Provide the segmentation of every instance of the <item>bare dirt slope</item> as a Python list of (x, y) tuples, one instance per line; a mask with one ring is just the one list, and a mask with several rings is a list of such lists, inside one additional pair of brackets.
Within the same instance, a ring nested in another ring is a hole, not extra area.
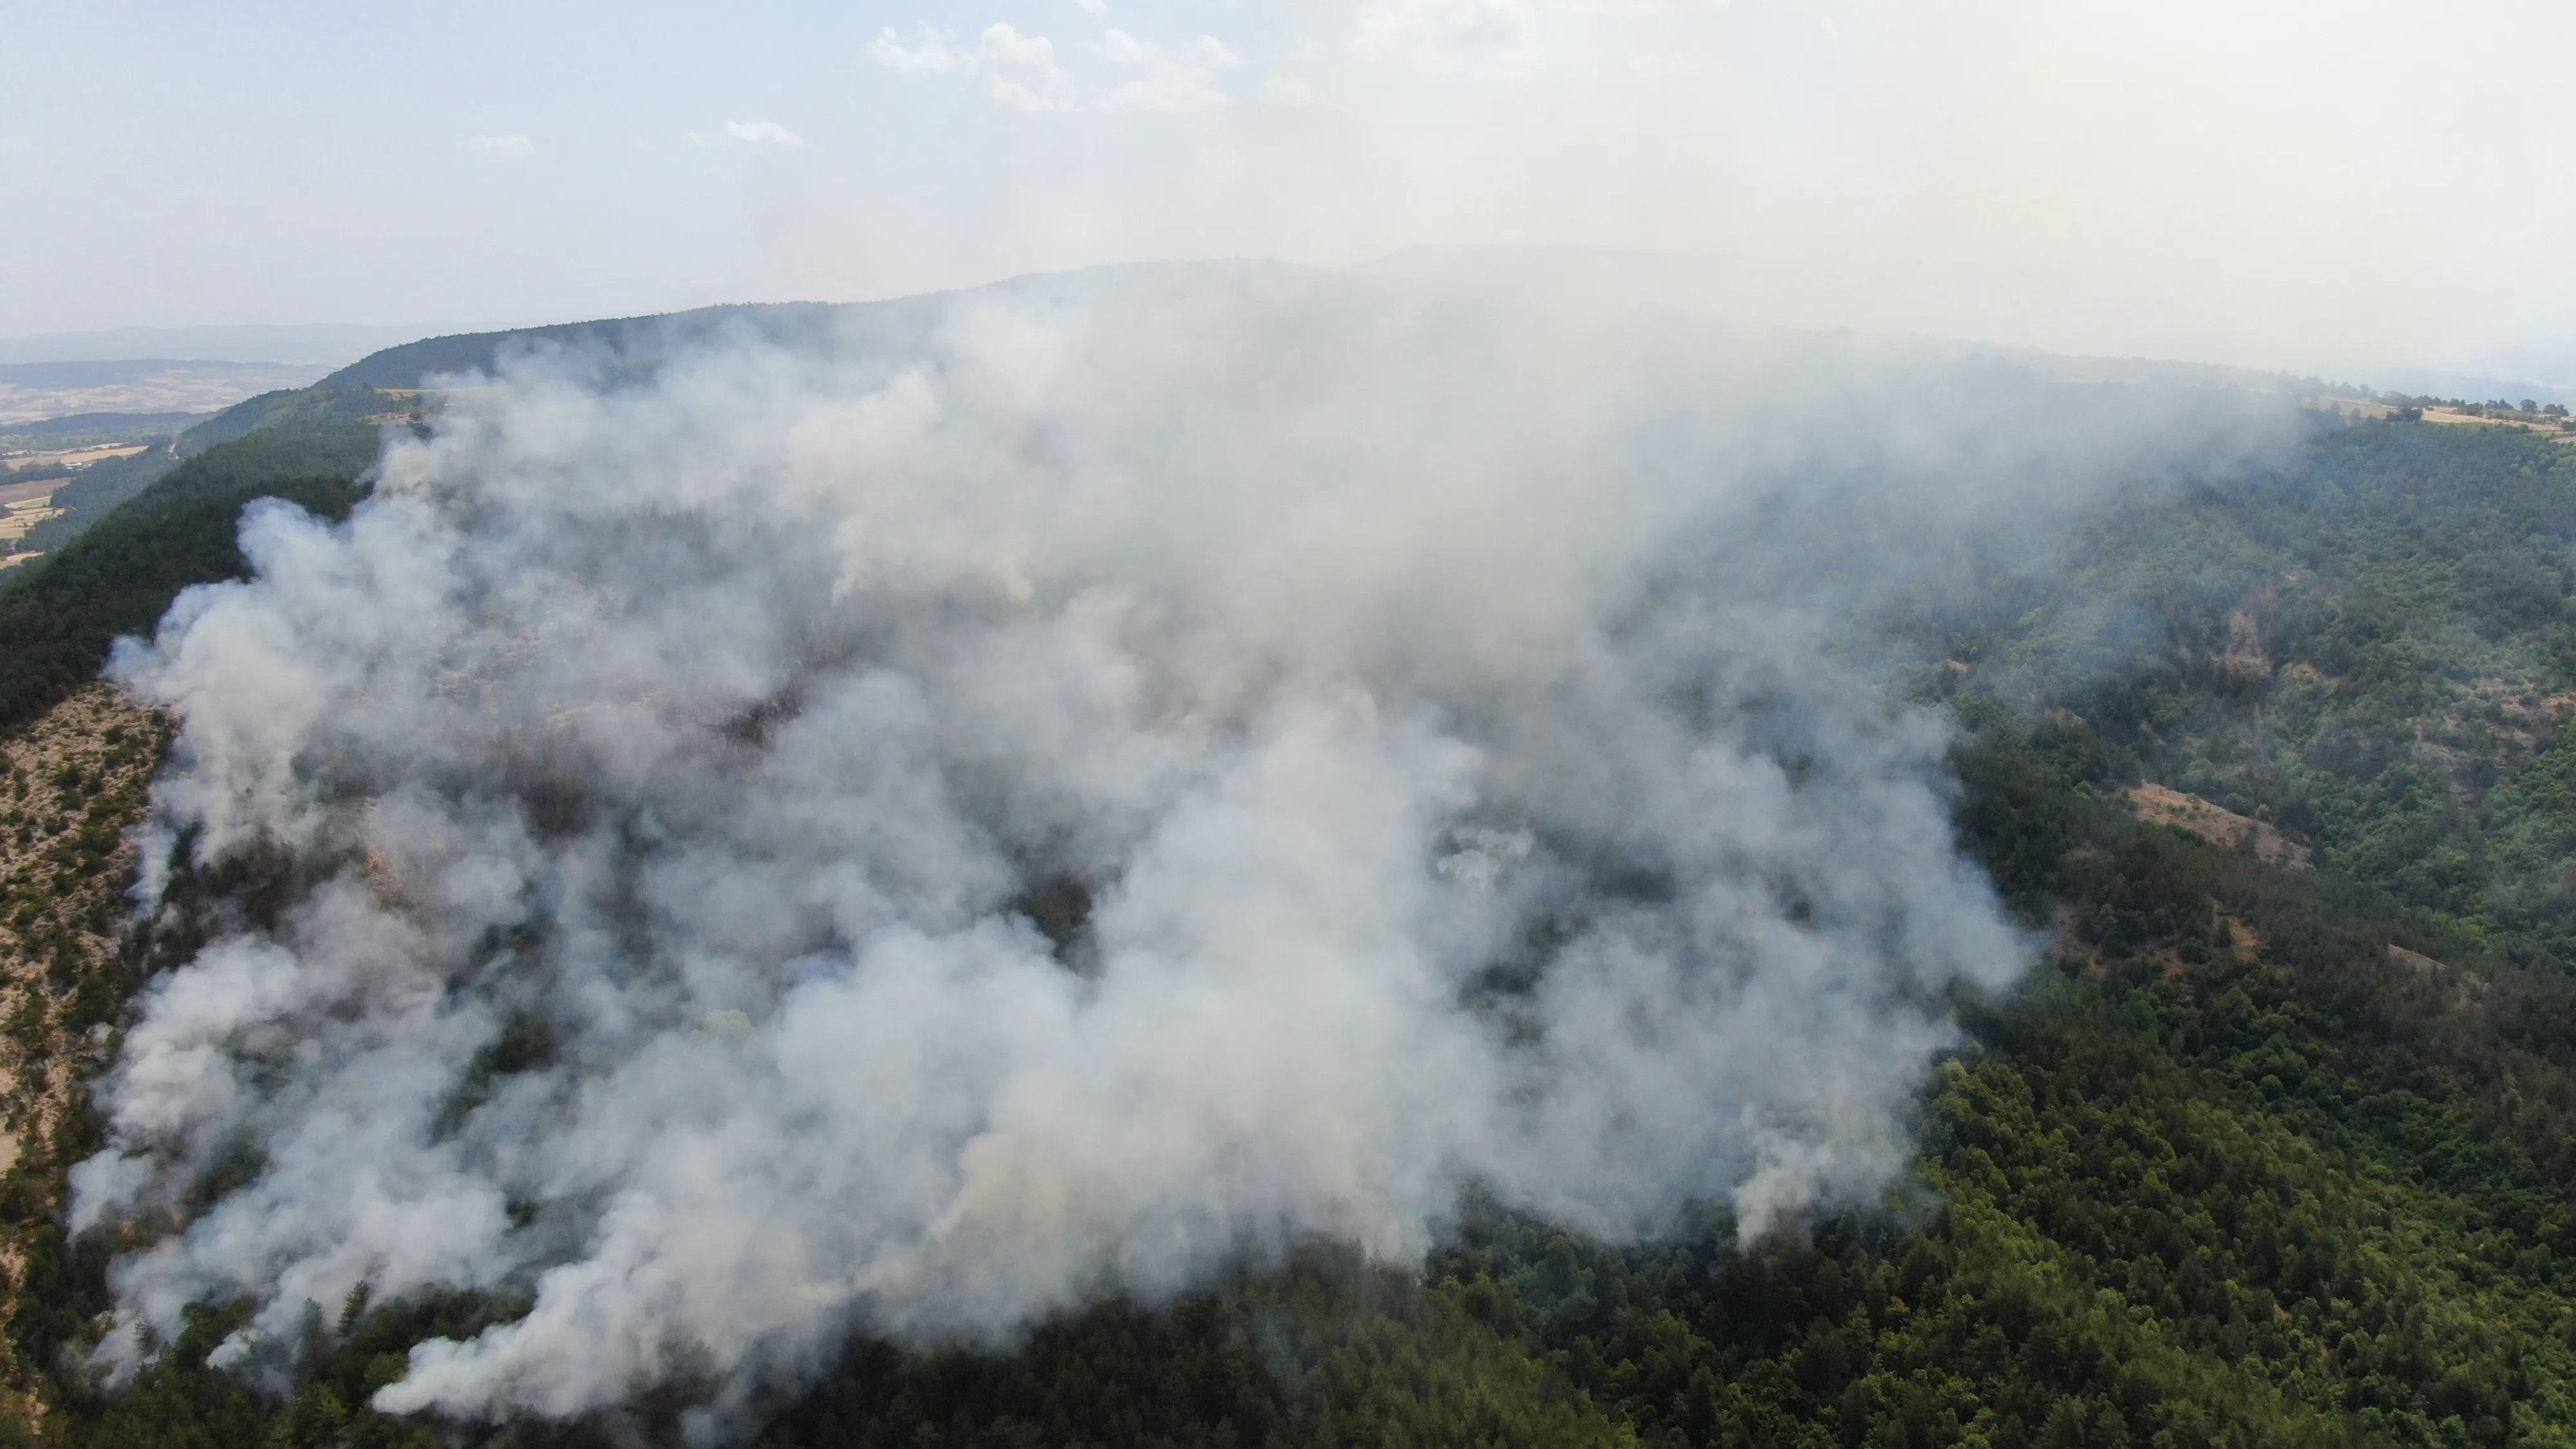
[(2294, 871), (2312, 867), (2310, 848), (2294, 841), (2271, 824), (2229, 811), (2205, 799), (2151, 783), (2132, 788), (2128, 794), (2141, 819), (2171, 825), (2228, 848), (2251, 854), (2262, 862)]
[[(67, 1159), (79, 1152), (78, 1092), (112, 1045), (113, 1023), (124, 996), (115, 946), (126, 916), (124, 895), (135, 874), (135, 846), (125, 837), (143, 813), (150, 774), (168, 739), (168, 725), (104, 683), (85, 688), (22, 730), (0, 739), (0, 1322), (13, 1313), (37, 1239), (55, 1232)], [(6, 1339), (0, 1339), (0, 1420), (28, 1421), (43, 1414), (31, 1376)]]

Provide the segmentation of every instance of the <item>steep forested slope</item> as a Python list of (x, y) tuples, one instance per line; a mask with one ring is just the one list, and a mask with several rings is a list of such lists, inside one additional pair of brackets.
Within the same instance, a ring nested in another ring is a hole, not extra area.
[(182, 588), (238, 574), (243, 566), (236, 540), (236, 521), (252, 498), (278, 497), (325, 515), (344, 516), (359, 494), (357, 480), (379, 450), (378, 428), (372, 424), (343, 422), (322, 426), (254, 431), (214, 447), (170, 469), (118, 504), (85, 532), (0, 585), (0, 728), (31, 721), (97, 675), (116, 635), (146, 632)]
[[(1915, 692), (1958, 717), (1959, 829), (2031, 929), (2042, 964), (2012, 1000), (1962, 1003), (1964, 1036), (1925, 1093), (1914, 1173), (1885, 1201), (1743, 1248), (1722, 1210), (1647, 1247), (1611, 1248), (1476, 1205), (1420, 1273), (1367, 1265), (1326, 1244), (1166, 1308), (1108, 1304), (1050, 1326), (1006, 1353), (915, 1356), (860, 1343), (808, 1394), (753, 1411), (767, 1445), (1529, 1444), (1995, 1446), (2576, 1444), (2576, 1002), (2568, 915), (2576, 794), (2576, 454), (2532, 435), (2377, 422), (2319, 435), (2279, 469), (2107, 501), (2062, 557), (1974, 559), (1966, 588), (1917, 601), (1897, 623), (1925, 645)], [(101, 1396), (67, 1371), (44, 1378), (41, 1435), (76, 1444), (433, 1444), (441, 1432), (363, 1409), (415, 1339), (517, 1312), (510, 1301), (355, 1301), (315, 1314), (311, 1378), (284, 1395), (237, 1383), (202, 1362), (230, 1320), (222, 1304), (122, 1397)], [(103, 1303), (105, 1244), (31, 1258), (11, 1330), (24, 1364), (59, 1366)], [(2314, 870), (2137, 818), (2129, 790), (2152, 781), (2274, 826), (2313, 854)], [(601, 1424), (456, 1429), (470, 1443), (676, 1442), (676, 1398)], [(56, 1151), (0, 1180), (31, 1225), (48, 1213), (84, 1126), (70, 1114)], [(237, 500), (207, 479), (166, 537), (204, 541)]]

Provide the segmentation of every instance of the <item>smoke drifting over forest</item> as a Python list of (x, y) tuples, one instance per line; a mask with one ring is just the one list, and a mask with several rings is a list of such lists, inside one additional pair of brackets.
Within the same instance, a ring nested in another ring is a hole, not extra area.
[(521, 1291), (534, 1307), (474, 1340), (425, 1344), (378, 1405), (472, 1417), (581, 1414), (664, 1384), (701, 1397), (712, 1436), (742, 1393), (803, 1374), (852, 1330), (918, 1343), (992, 1341), (1103, 1293), (1175, 1294), (1229, 1260), (1323, 1237), (1401, 1262), (1433, 1243), (1465, 1190), (1612, 1239), (1652, 1234), (1697, 1201), (1726, 1202), (1748, 1238), (1881, 1191), (1904, 1162), (1906, 1105), (1951, 1029), (1951, 994), (2008, 988), (2034, 952), (1951, 842), (1939, 717), (1890, 702), (1866, 620), (1952, 567), (1958, 541), (2044, 520), (2087, 492), (2262, 446), (2274, 422), (2194, 395), (2053, 385), (1936, 359), (1279, 268), (1216, 266), (1078, 276), (961, 295), (803, 347), (743, 338), (659, 361), (538, 357), (454, 398), (434, 437), (391, 443), (374, 496), (341, 528), (268, 506), (243, 526), (255, 579), (192, 591), (116, 672), (185, 723), (159, 802), (145, 907), (190, 958), (150, 986), (103, 1095), (113, 1147), (76, 1170), (75, 1226), (126, 1225), (109, 1371), (138, 1363), (194, 1300), (248, 1295), (259, 1311), (218, 1357), (256, 1372), (351, 1292)]

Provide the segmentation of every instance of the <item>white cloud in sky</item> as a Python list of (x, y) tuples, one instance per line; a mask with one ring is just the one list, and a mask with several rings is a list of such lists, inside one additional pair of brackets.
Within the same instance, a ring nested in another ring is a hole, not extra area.
[(524, 159), (534, 154), (536, 146), (528, 136), (513, 134), (486, 134), (473, 137), (470, 144), (478, 152), (512, 160)]
[(1009, 23), (996, 23), (984, 29), (968, 68), (981, 79), (986, 96), (996, 103), (1012, 109), (1030, 112), (1073, 110), (1081, 89), (1074, 77), (1057, 63), (1052, 40), (1042, 36), (1023, 35)]
[(894, 27), (886, 27), (868, 47), (869, 54), (882, 66), (902, 73), (917, 74), (945, 74), (960, 68), (960, 59), (947, 49), (942, 37), (925, 23), (921, 28), (922, 40), (918, 45), (907, 47)]
[[(1658, 14), (1684, 7), (1690, 0), (1552, 0), (1551, 8), (1576, 15), (1637, 15)], [(1697, 0), (1698, 4), (1712, 10), (1725, 8), (1730, 0)]]
[(1243, 67), (1244, 61), (1214, 37), (1203, 35), (1185, 47), (1169, 48), (1141, 41), (1121, 30), (1110, 29), (1092, 50), (1108, 63), (1132, 73), (1134, 78), (1103, 91), (1095, 103), (1102, 111), (1143, 110), (1180, 114), (1210, 110), (1224, 105), (1227, 98), (1216, 82), (1218, 71)]
[[(1032, 271), (1152, 258), (1261, 255), (1340, 265), (1423, 244), (1567, 244), (1693, 253), (1728, 290), (1708, 305), (1770, 321), (1951, 333), (2090, 352), (2169, 354), (2354, 375), (2337, 357), (2576, 381), (2576, 170), (2554, 163), (2554, 138), (2576, 133), (2576, 7), (2565, 0), (2460, 0), (2432, 27), (2404, 0), (1504, 0), (1113, 0), (1096, 16), (1072, 0), (874, 0), (821, 24), (769, 6), (722, 20), (646, 8), (632, 28), (638, 67), (586, 67), (565, 33), (519, 36), (566, 78), (568, 115), (634, 115), (620, 132), (733, 147), (720, 118), (773, 116), (806, 132), (903, 138), (820, 166), (672, 172), (647, 148), (590, 147), (561, 186), (445, 196), (366, 266), (326, 246), (330, 216), (418, 202), (382, 168), (354, 168), (276, 108), (231, 106), (215, 77), (414, 116), (488, 177), (561, 159), (574, 131), (519, 145), (475, 135), (541, 118), (487, 109), (518, 63), (504, 44), (439, 51), (444, 60), (387, 71), (345, 35), (297, 67), (231, 33), (161, 25), (120, 37), (95, 6), (23, 6), (55, 54), (135, 43), (149, 64), (89, 78), (21, 75), (0, 123), (0, 168), (22, 174), (77, 148), (88, 158), (45, 227), (0, 235), (0, 275), (45, 283), (0, 290), (0, 331), (256, 316), (562, 317), (643, 312), (758, 295), (887, 296)], [(252, 204), (221, 228), (171, 198), (200, 176)], [(188, 226), (141, 226), (117, 198), (153, 198)], [(503, 259), (488, 248), (497, 236), (544, 239)], [(1240, 67), (1198, 50), (1207, 32)], [(656, 96), (643, 76), (685, 78)]]
[(1351, 44), (1352, 52), (1365, 60), (1398, 62), (1436, 71), (1465, 70), (1493, 74), (1519, 74), (1539, 56), (1534, 7), (1526, 0), (1381, 0), (1360, 11), (1357, 33)]
[(802, 145), (803, 138), (779, 123), (764, 120), (748, 122), (729, 120), (724, 122), (724, 131), (729, 138), (749, 143), (788, 146)]
[[(996, 22), (982, 30), (972, 51), (952, 47), (947, 37), (925, 23), (917, 43), (906, 44), (900, 33), (888, 26), (868, 47), (869, 55), (888, 70), (917, 75), (959, 74), (976, 78), (988, 100), (1004, 109), (1029, 113), (1077, 111), (1196, 114), (1222, 107), (1228, 98), (1216, 79), (1219, 72), (1243, 67), (1245, 61), (1216, 37), (1204, 34), (1185, 44), (1167, 47), (1114, 27), (1075, 48), (1109, 73), (1088, 81), (1061, 62), (1051, 37), (1024, 33), (1008, 22)], [(1106, 5), (1084, 5), (1097, 15)]]
[(1315, 99), (1313, 88), (1303, 80), (1289, 76), (1273, 75), (1264, 78), (1259, 87), (1258, 93), (1261, 100), (1269, 105), (1294, 107), (1312, 105)]

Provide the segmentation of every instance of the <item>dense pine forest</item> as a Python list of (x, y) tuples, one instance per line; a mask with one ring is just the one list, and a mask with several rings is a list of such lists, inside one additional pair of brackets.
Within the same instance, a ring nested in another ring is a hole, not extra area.
[[(2275, 467), (2106, 499), (2047, 563), (1963, 559), (1968, 585), (1913, 602), (1893, 624), (1920, 647), (1902, 691), (1956, 719), (1957, 828), (2028, 930), (2036, 967), (2010, 998), (1957, 1002), (1962, 1032), (1920, 1099), (1914, 1169), (1889, 1196), (1743, 1247), (1722, 1208), (1647, 1246), (1594, 1243), (1474, 1202), (1426, 1265), (1374, 1266), (1326, 1243), (1173, 1305), (1103, 1304), (1002, 1351), (914, 1355), (859, 1342), (801, 1398), (753, 1406), (752, 1438), (767, 1449), (918, 1446), (1582, 1445), (2058, 1449), (2217, 1445), (2576, 1446), (2576, 448), (2512, 427), (2393, 421), (2325, 425)], [(106, 1243), (60, 1237), (62, 1173), (97, 1141), (98, 1125), (72, 1096), (0, 1178), (16, 1284), (8, 1322), (16, 1441), (71, 1447), (678, 1443), (683, 1395), (573, 1426), (448, 1426), (385, 1418), (363, 1407), (416, 1341), (511, 1315), (510, 1301), (348, 1302), (314, 1318), (303, 1383), (246, 1385), (204, 1363), (236, 1311), (217, 1303), (122, 1395), (102, 1395), (69, 1360), (106, 1306)], [(373, 431), (338, 414), (249, 432), (186, 461), (0, 594), (0, 717), (19, 752), (97, 668), (114, 634), (145, 628), (180, 587), (239, 569), (231, 525), (246, 498), (272, 493), (335, 514), (358, 498)], [(8, 829), (29, 862), (7, 880), (18, 1001), (39, 1001), (16, 1058), (91, 1050), (153, 958), (54, 946), (118, 886), (114, 835), (141, 807), (131, 767), (158, 727), (136, 719), (9, 777)]]

